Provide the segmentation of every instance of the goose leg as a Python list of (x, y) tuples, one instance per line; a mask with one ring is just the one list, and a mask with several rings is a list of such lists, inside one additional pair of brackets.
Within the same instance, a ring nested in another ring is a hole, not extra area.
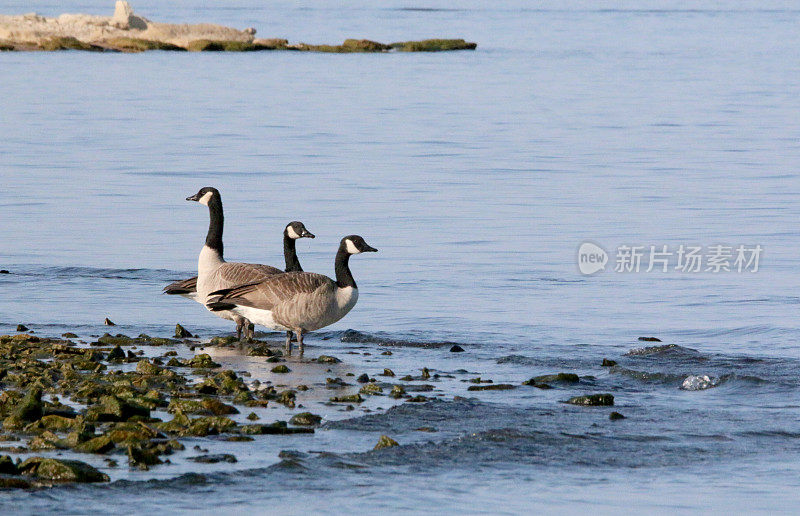
[(300, 329), (296, 331), (298, 346), (299, 344), (299, 353), (300, 357), (302, 357), (304, 353), (304, 345), (303, 338), (302, 329)]
[(234, 321), (236, 324), (236, 330), (237, 338), (241, 343), (242, 339), (244, 323), (244, 319), (238, 316), (234, 316)]
[(287, 331), (286, 342), (285, 347), (287, 356), (290, 356), (292, 351), (292, 343), (291, 341), (292, 333), (291, 331)]
[(249, 320), (245, 319), (248, 331), (247, 342), (251, 344), (254, 340), (254, 323), (250, 322)]

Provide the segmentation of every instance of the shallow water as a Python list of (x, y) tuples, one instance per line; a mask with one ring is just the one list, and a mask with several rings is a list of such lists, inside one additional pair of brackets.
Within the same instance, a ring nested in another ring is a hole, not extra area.
[[(800, 14), (792, 2), (648, 2), (572, 2), (553, 8), (516, 1), (488, 8), (483, 2), (451, 3), (291, 2), (154, 2), (134, 2), (137, 13), (158, 21), (214, 21), (309, 43), (331, 43), (358, 36), (386, 42), (448, 35), (479, 42), (475, 53), (338, 55), (296, 53), (95, 55), (78, 53), (0, 54), (0, 177), (0, 267), (13, 273), (0, 276), (0, 332), (9, 333), (22, 321), (40, 334), (99, 334), (106, 316), (116, 322), (118, 332), (168, 335), (177, 321), (206, 337), (232, 329), (191, 302), (160, 295), (163, 284), (192, 274), (208, 221), (205, 210), (182, 200), (206, 184), (220, 188), (226, 209), (226, 258), (280, 265), (280, 231), (289, 220), (302, 220), (318, 238), (297, 244), (305, 270), (333, 274), (332, 257), (340, 237), (357, 232), (381, 252), (350, 261), (360, 288), (360, 303), (346, 319), (308, 339), (310, 352), (335, 354), (370, 376), (385, 367), (416, 375), (422, 366), (457, 377), (436, 386), (442, 402), (401, 407), (328, 426), (309, 439), (264, 443), (262, 452), (218, 473), (167, 480), (188, 470), (178, 464), (143, 473), (108, 472), (121, 480), (108, 486), (0, 495), (0, 504), (24, 501), (30, 512), (70, 510), (90, 502), (110, 511), (129, 511), (132, 505), (177, 511), (196, 508), (198, 492), (216, 510), (339, 511), (369, 507), (417, 512), (444, 506), (454, 511), (519, 513), (535, 506), (607, 513), (635, 506), (651, 511), (796, 510), (800, 425), (798, 406), (798, 220), (800, 216), (800, 42), (795, 34)], [(575, 252), (588, 239), (612, 251), (617, 245), (760, 244), (764, 252), (758, 273), (578, 273)], [(563, 370), (596, 377), (571, 387), (469, 393), (475, 401), (453, 401), (453, 395), (467, 396), (465, 378), (478, 376), (508, 383)], [(110, 1), (28, 3), (0, 0), (2, 13), (110, 12)], [(588, 392), (612, 392), (626, 420), (611, 423), (606, 408), (569, 407), (557, 401)], [(646, 334), (682, 347), (655, 354), (624, 356)], [(688, 375), (709, 375), (722, 380), (713, 390), (687, 391), (678, 388)], [(277, 451), (288, 448), (335, 453), (304, 456), (295, 467), (278, 461)], [(379, 432), (394, 436), (402, 447), (370, 453)], [(452, 355), (447, 348), (419, 344), (458, 341), (468, 352)], [(364, 339), (340, 339), (347, 327), (367, 333)], [(619, 361), (616, 368), (600, 368), (603, 356)], [(438, 433), (420, 435), (419, 426), (436, 426)], [(327, 414), (332, 421), (361, 414)]]

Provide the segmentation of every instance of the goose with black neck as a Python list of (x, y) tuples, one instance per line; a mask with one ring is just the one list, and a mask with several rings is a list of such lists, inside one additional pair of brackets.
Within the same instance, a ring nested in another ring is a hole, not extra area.
[[(289, 331), (296, 333), (301, 356), (304, 351), (303, 334), (322, 328), (339, 321), (354, 307), (358, 299), (358, 288), (349, 266), (350, 256), (364, 252), (378, 252), (375, 248), (368, 245), (360, 235), (348, 235), (341, 240), (335, 259), (335, 280), (320, 274), (304, 272), (293, 272), (271, 276), (263, 280), (210, 292), (207, 307), (213, 311), (228, 311), (248, 319), (254, 323), (274, 330)], [(286, 352), (291, 354), (291, 340), (287, 333)]]
[[(209, 210), (210, 221), (205, 243), (198, 259), (198, 276), (170, 284), (165, 289), (165, 293), (182, 295), (205, 305), (208, 294), (212, 291), (248, 282), (258, 281), (271, 275), (283, 273), (280, 269), (268, 265), (232, 262), (225, 262), (223, 242), (224, 217), (221, 196), (218, 190), (212, 187), (204, 187), (195, 194), (186, 198), (190, 201), (195, 201), (207, 206)], [(288, 224), (284, 230), (284, 253), (286, 264), (286, 270), (302, 271), (295, 249), (295, 240), (302, 238), (314, 238), (315, 236), (307, 230), (302, 222), (294, 221)], [(241, 341), (243, 337), (251, 341), (253, 334), (252, 324), (244, 317), (228, 311), (214, 311), (215, 315), (225, 319), (233, 320), (236, 324), (237, 336)]]

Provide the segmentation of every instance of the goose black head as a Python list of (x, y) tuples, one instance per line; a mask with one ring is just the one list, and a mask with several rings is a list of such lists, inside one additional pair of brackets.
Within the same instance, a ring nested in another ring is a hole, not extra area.
[(203, 187), (195, 194), (186, 198), (187, 201), (195, 201), (207, 206), (208, 206), (211, 199), (216, 197), (218, 200), (220, 197), (220, 193), (216, 188), (210, 187)]
[(315, 235), (308, 231), (302, 222), (294, 221), (289, 223), (286, 227), (284, 232), (286, 236), (292, 239), (307, 238), (315, 238)]
[(349, 254), (358, 254), (364, 252), (377, 252), (378, 250), (368, 245), (360, 235), (351, 235), (343, 238), (341, 242), (341, 247)]

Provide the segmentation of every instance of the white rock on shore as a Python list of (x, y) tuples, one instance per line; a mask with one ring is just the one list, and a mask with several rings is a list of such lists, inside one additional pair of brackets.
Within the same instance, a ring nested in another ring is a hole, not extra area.
[(255, 29), (240, 30), (213, 24), (171, 24), (154, 22), (135, 14), (128, 1), (116, 1), (114, 16), (109, 17), (81, 14), (63, 14), (56, 18), (47, 18), (34, 13), (14, 16), (0, 15), (0, 40), (35, 43), (39, 43), (54, 37), (72, 37), (87, 43), (97, 43), (121, 37), (143, 39), (185, 46), (191, 41), (203, 39), (248, 42), (253, 42)]

